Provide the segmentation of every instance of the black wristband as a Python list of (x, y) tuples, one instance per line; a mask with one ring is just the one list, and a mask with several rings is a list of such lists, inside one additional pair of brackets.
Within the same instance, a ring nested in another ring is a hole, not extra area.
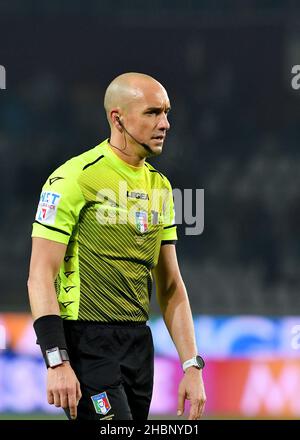
[(45, 360), (46, 350), (56, 347), (67, 350), (67, 346), (64, 332), (63, 321), (61, 317), (57, 315), (46, 315), (39, 318), (34, 321), (33, 325), (37, 338), (37, 344), (39, 344), (44, 358)]

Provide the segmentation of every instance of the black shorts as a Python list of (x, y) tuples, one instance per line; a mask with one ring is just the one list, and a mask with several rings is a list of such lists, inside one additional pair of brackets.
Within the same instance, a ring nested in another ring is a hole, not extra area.
[[(65, 332), (71, 364), (76, 374), (81, 386), (82, 397), (77, 408), (77, 420), (97, 420), (101, 419), (112, 420), (146, 420), (148, 416), (152, 395), (153, 386), (154, 356), (153, 340), (150, 328), (146, 324), (134, 323), (121, 323), (105, 324), (93, 322), (71, 321), (64, 321)], [(69, 418), (69, 413), (67, 409), (66, 413)]]

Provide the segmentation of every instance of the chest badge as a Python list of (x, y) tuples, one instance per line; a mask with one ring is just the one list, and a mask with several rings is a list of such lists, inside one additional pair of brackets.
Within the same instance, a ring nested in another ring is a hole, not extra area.
[(143, 211), (138, 211), (136, 212), (135, 213), (135, 222), (137, 230), (141, 233), (143, 233), (147, 232), (148, 228), (148, 216), (147, 212)]

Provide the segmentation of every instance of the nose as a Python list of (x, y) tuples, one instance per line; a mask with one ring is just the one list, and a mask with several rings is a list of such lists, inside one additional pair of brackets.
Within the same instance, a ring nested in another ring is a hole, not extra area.
[(158, 127), (158, 128), (162, 130), (166, 130), (166, 131), (170, 129), (170, 124), (168, 120), (168, 115), (166, 113), (162, 113), (162, 115), (159, 122)]

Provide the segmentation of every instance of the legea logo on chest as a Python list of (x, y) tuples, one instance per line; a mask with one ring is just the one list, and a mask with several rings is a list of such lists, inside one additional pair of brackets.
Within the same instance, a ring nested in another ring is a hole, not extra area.
[(172, 200), (172, 194), (167, 188), (159, 189), (154, 188), (146, 192), (144, 188), (132, 188), (128, 189), (127, 181), (121, 181), (119, 184), (118, 193), (109, 188), (99, 190), (96, 197), (97, 205), (96, 217), (98, 222), (103, 225), (124, 224), (130, 224), (136, 227), (142, 233), (147, 231), (150, 225), (157, 225), (161, 221), (167, 222), (171, 220), (170, 207), (170, 203)]

